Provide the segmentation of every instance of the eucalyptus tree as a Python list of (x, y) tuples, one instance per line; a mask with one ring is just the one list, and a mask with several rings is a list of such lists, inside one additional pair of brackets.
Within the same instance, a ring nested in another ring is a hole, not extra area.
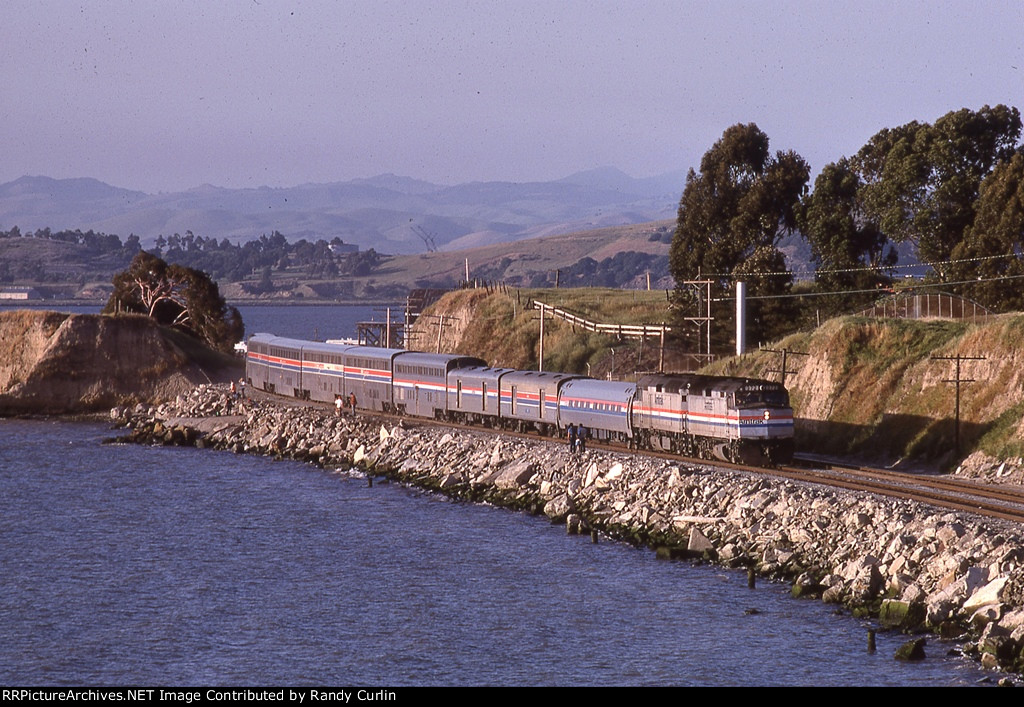
[(846, 157), (825, 166), (815, 180), (814, 190), (803, 198), (798, 215), (798, 228), (809, 244), (816, 269), (815, 280), (823, 291), (840, 293), (827, 297), (827, 309), (836, 312), (851, 308), (872, 298), (870, 291), (891, 281), (885, 271), (897, 263), (897, 255), (876, 220), (867, 215), (861, 196), (863, 182)]
[(227, 305), (216, 284), (205, 272), (174, 264), (170, 265), (162, 259), (145, 251), (140, 251), (134, 258), (128, 268), (113, 277), (114, 289), (103, 313), (133, 312), (149, 316), (161, 324), (182, 329), (214, 348), (230, 353), (234, 345), (244, 334), (244, 325), (237, 309)]
[[(750, 282), (751, 295), (777, 295), (788, 291), (792, 281), (777, 245), (782, 237), (796, 228), (796, 209), (809, 177), (809, 166), (793, 151), (770, 153), (768, 136), (752, 123), (735, 125), (725, 130), (722, 136), (702, 157), (699, 173), (690, 169), (679, 205), (677, 223), (670, 250), (669, 268), (676, 282), (677, 302), (686, 302), (690, 294), (683, 281), (711, 277), (721, 289), (727, 287), (740, 275)], [(772, 333), (780, 316), (778, 308), (762, 301), (751, 308), (754, 336)]]
[(1016, 148), (1022, 126), (1020, 114), (1016, 108), (998, 105), (973, 111), (966, 108), (946, 114), (932, 124), (913, 122), (891, 129), (885, 129), (874, 135), (850, 162), (864, 184), (859, 191), (866, 214), (877, 222), (882, 231), (893, 241), (914, 243), (922, 260), (934, 263), (939, 279), (948, 280), (950, 270), (946, 263), (973, 223), (981, 183), (998, 163), (1009, 159)]
[(1024, 150), (1018, 150), (1011, 159), (998, 165), (981, 184), (975, 218), (963, 241), (953, 249), (951, 273), (959, 281), (974, 281), (961, 286), (963, 292), (986, 306), (1002, 310), (1024, 310)]

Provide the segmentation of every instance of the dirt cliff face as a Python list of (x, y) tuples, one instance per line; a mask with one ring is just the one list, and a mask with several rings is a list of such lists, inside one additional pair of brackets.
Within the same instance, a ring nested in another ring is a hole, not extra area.
[(97, 315), (74, 315), (52, 312), (20, 310), (0, 313), (0, 415), (81, 413), (106, 410), (113, 406), (168, 399), (201, 383), (223, 381), (241, 375), (238, 365), (205, 351), (182, 335), (160, 328), (148, 318), (136, 316), (108, 317)]
[[(936, 461), (950, 468), (972, 451), (981, 450), (998, 459), (1017, 458), (1024, 452), (1024, 315), (1005, 313), (976, 324), (943, 320), (883, 320), (848, 317), (832, 320), (812, 333), (794, 335), (772, 347), (809, 353), (789, 358), (787, 383), (797, 421), (798, 449), (856, 456), (888, 464), (900, 458)], [(712, 372), (777, 379), (781, 356), (762, 351), (716, 363)], [(960, 356), (960, 455), (955, 454), (956, 363), (951, 359)]]

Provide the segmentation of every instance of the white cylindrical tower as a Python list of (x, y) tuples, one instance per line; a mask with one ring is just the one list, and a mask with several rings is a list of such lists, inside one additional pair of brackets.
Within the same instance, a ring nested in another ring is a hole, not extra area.
[(745, 303), (746, 293), (746, 283), (738, 280), (736, 283), (736, 355), (739, 356), (745, 352), (746, 345), (745, 336), (745, 329), (746, 307)]

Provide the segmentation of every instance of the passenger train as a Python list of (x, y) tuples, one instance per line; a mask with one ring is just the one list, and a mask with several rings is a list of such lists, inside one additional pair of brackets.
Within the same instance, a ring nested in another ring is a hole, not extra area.
[(570, 425), (584, 426), (592, 437), (624, 443), (628, 446), (666, 451), (693, 457), (763, 465), (788, 463), (793, 457), (793, 416), (787, 391), (781, 384), (764, 380), (691, 374), (648, 374), (634, 382), (598, 380), (579, 375), (491, 367), (477, 357), (448, 354), (434, 354), (398, 349), (324, 343), (256, 334), (249, 339), (245, 374), (251, 387), (280, 395), (329, 403), (354, 395), (357, 409), (401, 414), (562, 436)]

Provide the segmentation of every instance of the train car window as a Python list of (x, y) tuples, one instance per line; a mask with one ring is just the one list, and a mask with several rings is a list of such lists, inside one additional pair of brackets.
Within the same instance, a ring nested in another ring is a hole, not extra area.
[(540, 388), (539, 395), (539, 417), (542, 418), (544, 417), (545, 400), (545, 390)]
[(517, 394), (517, 387), (512, 385), (511, 392), (511, 414), (516, 414)]
[(482, 411), (486, 411), (487, 386), (486, 382), (482, 383), (481, 408)]

